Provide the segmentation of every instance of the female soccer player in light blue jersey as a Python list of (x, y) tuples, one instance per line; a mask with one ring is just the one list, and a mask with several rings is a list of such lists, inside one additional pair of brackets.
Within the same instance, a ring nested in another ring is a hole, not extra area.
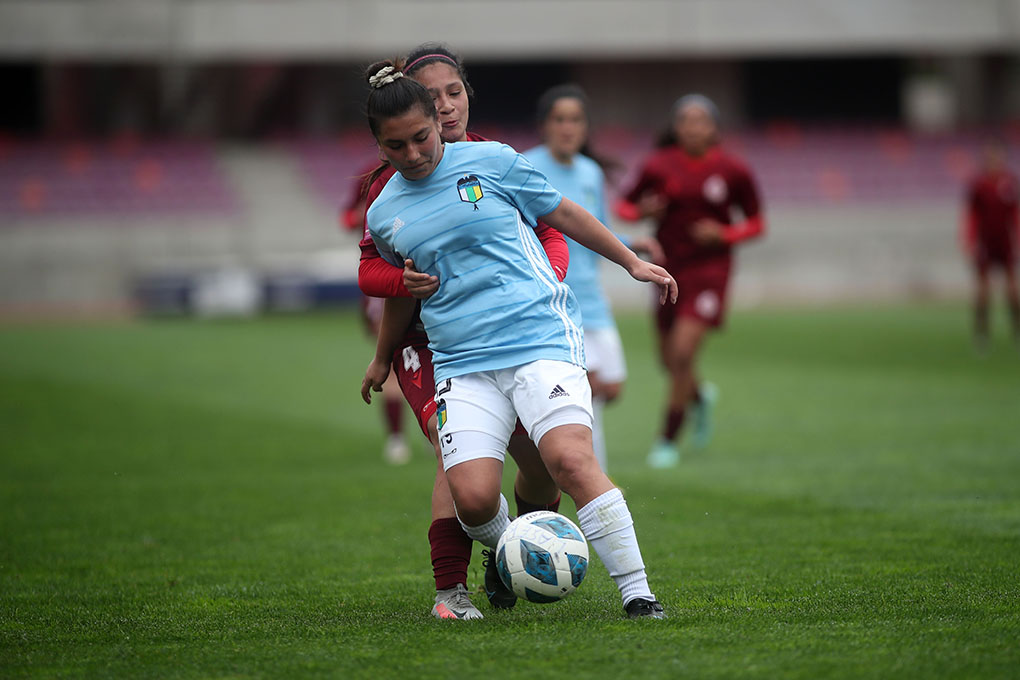
[[(373, 88), (365, 110), (382, 153), (397, 171), (366, 214), (368, 227), (381, 255), (396, 266), (411, 258), (419, 270), (439, 278), (439, 290), (422, 303), (420, 315), (430, 339), (436, 383), (437, 412), (443, 462), (460, 521), (470, 537), (493, 548), (509, 522), (507, 504), (500, 492), (505, 447), (519, 416), (557, 485), (575, 501), (582, 531), (620, 589), (625, 611), (630, 618), (664, 617), (663, 609), (650, 591), (630, 512), (622, 495), (600, 469), (591, 444), (591, 395), (584, 367), (584, 349), (579, 310), (570, 288), (558, 281), (533, 232), (538, 218), (623, 267), (637, 280), (657, 283), (662, 301), (676, 297), (675, 281), (659, 266), (642, 261), (592, 215), (556, 191), (528, 160), (504, 144), (484, 142), (444, 144), (431, 95), (389, 61), (370, 66), (368, 81)], [(383, 328), (377, 357), (368, 368), (362, 391), (376, 388), (389, 371), (389, 329)]]
[[(549, 89), (538, 100), (538, 121), (543, 143), (523, 153), (535, 168), (545, 175), (551, 185), (599, 219), (604, 224), (608, 224), (608, 211), (604, 188), (605, 178), (602, 165), (591, 153), (588, 146), (589, 117), (587, 96), (578, 85), (561, 85)], [(577, 299), (581, 312), (589, 383), (592, 391), (594, 452), (603, 470), (607, 470), (607, 456), (602, 424), (602, 408), (619, 395), (626, 377), (626, 368), (622, 346), (609, 303), (603, 288), (600, 274), (601, 256), (571, 239), (567, 239), (571, 263), (565, 279)], [(649, 237), (633, 238), (626, 244), (636, 251), (648, 253), (654, 261), (661, 263), (662, 251), (657, 241)]]

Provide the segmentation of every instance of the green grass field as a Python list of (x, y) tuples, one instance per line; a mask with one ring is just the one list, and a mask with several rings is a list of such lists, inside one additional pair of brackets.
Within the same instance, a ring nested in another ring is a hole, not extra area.
[[(113, 324), (0, 327), (0, 677), (336, 678), (732, 678), (997, 678), (1020, 678), (1020, 355), (1000, 334), (989, 355), (979, 359), (968, 345), (966, 309), (949, 306), (745, 311), (707, 347), (703, 372), (722, 388), (717, 435), (708, 451), (687, 451), (679, 469), (651, 472), (642, 462), (659, 426), (663, 381), (654, 360), (647, 318), (621, 318), (631, 375), (622, 402), (606, 411), (612, 475), (628, 496), (654, 589), (670, 613), (668, 621), (624, 621), (616, 589), (596, 559), (579, 591), (559, 604), (494, 612), (477, 596), (485, 621), (448, 623), (431, 618), (432, 586), (426, 535), (433, 462), (419, 443), (412, 464), (394, 469), (381, 462), (381, 412), (360, 403), (357, 392), (370, 349), (354, 313), (230, 322), (159, 321)], [(468, 586), (479, 587), (483, 572), (476, 548)]]

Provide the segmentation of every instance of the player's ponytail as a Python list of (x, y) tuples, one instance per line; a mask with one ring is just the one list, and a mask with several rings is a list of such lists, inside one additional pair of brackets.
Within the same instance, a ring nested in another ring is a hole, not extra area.
[(377, 89), (392, 83), (398, 78), (403, 77), (403, 73), (391, 65), (381, 67), (374, 75), (369, 76), (368, 80), (369, 84), (372, 88)]
[(384, 120), (405, 114), (416, 106), (420, 107), (423, 114), (428, 118), (436, 119), (437, 113), (431, 96), (423, 86), (410, 78), (404, 77), (402, 59), (379, 61), (369, 66), (365, 73), (366, 82), (372, 88), (367, 99), (365, 112), (373, 135), (377, 136), (381, 124)]

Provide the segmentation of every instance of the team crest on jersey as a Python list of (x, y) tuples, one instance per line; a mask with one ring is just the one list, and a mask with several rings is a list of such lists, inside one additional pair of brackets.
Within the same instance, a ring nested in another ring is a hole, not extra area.
[(462, 201), (474, 204), (474, 209), (478, 210), (477, 202), (484, 196), (478, 178), (472, 174), (464, 177), (457, 182), (458, 192)]
[(717, 174), (713, 174), (706, 179), (703, 185), (703, 195), (710, 203), (719, 204), (724, 203), (728, 195), (728, 188), (726, 182), (723, 177)]

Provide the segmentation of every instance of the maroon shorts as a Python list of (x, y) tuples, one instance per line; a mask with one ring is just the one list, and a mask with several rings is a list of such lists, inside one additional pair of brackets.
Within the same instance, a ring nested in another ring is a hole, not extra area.
[[(437, 413), (437, 404), (435, 398), (435, 384), (431, 350), (418, 342), (404, 343), (394, 354), (392, 368), (402, 391), (415, 416), (424, 435), (429, 438), (428, 422)], [(513, 436), (528, 433), (518, 419)]]
[(974, 265), (978, 273), (985, 274), (992, 269), (1001, 269), (1006, 270), (1015, 267), (1018, 259), (1016, 249), (1009, 243), (998, 245), (994, 247), (979, 243), (976, 249)]
[(423, 433), (429, 438), (428, 422), (436, 412), (435, 385), (431, 351), (425, 346), (418, 343), (406, 343), (401, 345), (394, 354), (392, 367), (402, 391), (416, 418)]
[(713, 328), (721, 327), (724, 321), (731, 264), (729, 259), (723, 260), (695, 261), (668, 268), (678, 284), (678, 297), (676, 303), (667, 302), (657, 308), (657, 325), (661, 334), (668, 333), (678, 318), (695, 319)]

